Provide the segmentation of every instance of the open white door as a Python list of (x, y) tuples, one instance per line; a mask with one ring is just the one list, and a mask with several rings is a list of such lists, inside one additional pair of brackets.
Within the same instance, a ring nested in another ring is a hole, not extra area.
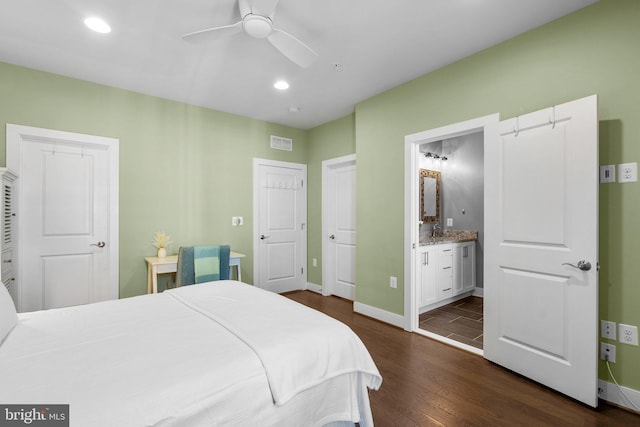
[(277, 293), (305, 289), (306, 283), (306, 165), (260, 159), (254, 159), (254, 285)]
[(485, 284), (484, 355), (488, 359), (593, 407), (597, 406), (597, 342), (598, 284), (597, 280), (598, 196), (598, 135), (597, 96), (592, 96), (501, 122), (496, 139), (488, 141), (485, 147)]
[(322, 162), (323, 186), (323, 233), (322, 243), (323, 249), (323, 295), (336, 295), (353, 301), (355, 297), (355, 264), (356, 242), (355, 194), (356, 184), (356, 158), (355, 154)]
[(17, 190), (18, 210), (18, 277), (21, 311), (31, 311), (83, 304), (119, 298), (118, 274), (118, 139), (7, 124), (7, 163), (19, 173)]

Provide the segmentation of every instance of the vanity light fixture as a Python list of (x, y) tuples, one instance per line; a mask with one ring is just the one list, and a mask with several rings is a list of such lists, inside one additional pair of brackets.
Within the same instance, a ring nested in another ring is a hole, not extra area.
[(449, 159), (445, 156), (441, 156), (437, 154), (429, 152), (428, 152), (424, 154), (426, 158), (430, 158), (443, 160), (445, 161)]

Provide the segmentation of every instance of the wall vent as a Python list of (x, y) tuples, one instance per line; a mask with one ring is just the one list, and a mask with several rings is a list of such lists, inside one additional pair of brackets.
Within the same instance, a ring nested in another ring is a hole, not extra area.
[(292, 146), (293, 142), (292, 139), (275, 136), (271, 135), (271, 140), (270, 145), (272, 149), (275, 149), (288, 151), (292, 151)]

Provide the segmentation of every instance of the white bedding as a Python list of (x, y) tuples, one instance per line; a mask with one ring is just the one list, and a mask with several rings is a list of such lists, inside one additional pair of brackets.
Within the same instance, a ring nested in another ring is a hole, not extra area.
[(0, 347), (0, 403), (70, 404), (71, 426), (86, 426), (319, 426), (339, 420), (358, 422), (363, 426), (372, 425), (367, 388), (378, 389), (382, 380), (368, 353), (356, 335), (343, 324), (280, 296), (234, 281), (221, 281), (180, 288), (169, 292), (83, 306), (21, 314), (19, 322)]

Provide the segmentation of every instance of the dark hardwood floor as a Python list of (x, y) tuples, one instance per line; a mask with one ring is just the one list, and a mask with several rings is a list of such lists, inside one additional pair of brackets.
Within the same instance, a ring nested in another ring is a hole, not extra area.
[(380, 390), (370, 393), (371, 404), (376, 427), (435, 426), (625, 426), (640, 426), (640, 415), (604, 403), (595, 410), (487, 361), (481, 357), (416, 334), (411, 333), (353, 312), (352, 302), (334, 297), (325, 297), (309, 291), (286, 293), (287, 297), (323, 312), (349, 325), (360, 337), (369, 350), (383, 378)]

